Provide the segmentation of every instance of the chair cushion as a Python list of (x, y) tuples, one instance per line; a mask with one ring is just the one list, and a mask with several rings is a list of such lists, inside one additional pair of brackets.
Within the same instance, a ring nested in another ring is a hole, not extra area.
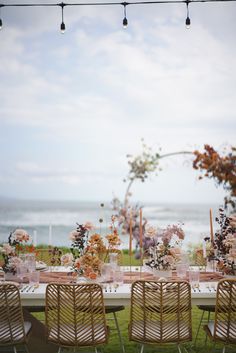
[(197, 305), (198, 309), (209, 312), (215, 312), (215, 306), (213, 305), (208, 305), (210, 306), (204, 305)]
[(121, 305), (119, 306), (105, 306), (105, 313), (107, 314), (116, 312), (124, 310), (125, 308), (125, 307)]
[(58, 326), (51, 327), (48, 331), (48, 340), (56, 343), (61, 345), (76, 346), (89, 346), (95, 344), (106, 343), (107, 339), (106, 332), (110, 332), (108, 327), (105, 329), (104, 325), (100, 324), (94, 324), (93, 326), (87, 323), (78, 323), (77, 325), (65, 324)]
[(158, 322), (152, 321), (154, 322), (147, 322), (145, 326), (143, 321), (137, 321), (132, 323), (132, 331), (130, 325), (130, 334), (131, 340), (139, 341), (144, 342), (174, 342), (178, 341), (178, 336), (180, 341), (191, 340), (191, 328), (183, 321), (179, 323), (179, 327), (177, 321), (163, 322), (162, 325)]
[[(20, 342), (24, 340), (23, 328), (21, 324), (22, 323), (15, 322), (11, 322), (12, 338), (11, 337), (9, 331), (9, 326), (8, 322), (2, 321), (0, 321), (0, 341), (5, 343), (15, 342)], [(30, 331), (32, 326), (31, 322), (27, 321), (25, 321), (24, 324), (24, 329), (26, 337), (28, 335)]]

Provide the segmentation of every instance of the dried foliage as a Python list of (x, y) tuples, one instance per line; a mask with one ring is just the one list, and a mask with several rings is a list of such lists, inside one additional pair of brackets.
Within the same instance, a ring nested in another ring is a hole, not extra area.
[(236, 207), (236, 147), (231, 146), (228, 151), (224, 150), (221, 156), (212, 146), (205, 144), (203, 152), (194, 151), (195, 158), (193, 162), (193, 168), (201, 171), (202, 175), (198, 178), (201, 179), (204, 177), (213, 178), (217, 185), (223, 185), (224, 189), (228, 191), (229, 195), (225, 197), (225, 205), (226, 209), (229, 204), (234, 208)]

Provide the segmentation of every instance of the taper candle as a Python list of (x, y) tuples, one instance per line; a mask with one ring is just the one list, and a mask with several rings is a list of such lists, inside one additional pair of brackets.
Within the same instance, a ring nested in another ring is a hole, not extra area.
[(206, 249), (206, 243), (204, 239), (202, 245), (203, 255), (204, 260), (207, 256)]
[(139, 227), (140, 235), (140, 249), (142, 252), (143, 244), (143, 236), (142, 221), (142, 208), (140, 208), (140, 223)]
[(212, 211), (211, 207), (210, 209), (210, 236), (212, 244), (214, 240), (213, 226)]
[(33, 244), (35, 248), (37, 245), (37, 232), (35, 229), (33, 232)]
[(131, 257), (132, 253), (132, 208), (130, 211), (130, 227), (129, 232), (130, 230), (129, 234), (130, 232), (129, 237), (129, 254)]
[(50, 223), (49, 228), (49, 241), (48, 242), (50, 247), (52, 244), (52, 226)]

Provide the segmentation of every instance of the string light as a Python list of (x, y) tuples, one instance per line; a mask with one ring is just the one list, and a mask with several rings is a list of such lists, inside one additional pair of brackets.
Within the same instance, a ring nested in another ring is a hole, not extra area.
[[(40, 3), (25, 3), (13, 4), (15, 3), (9, 4), (0, 4), (0, 11), (2, 7), (56, 7), (60, 6), (62, 11), (62, 21), (60, 27), (61, 33), (64, 33), (66, 28), (64, 21), (64, 7), (67, 6), (112, 6), (123, 5), (124, 9), (123, 28), (127, 28), (128, 22), (126, 15), (126, 5), (139, 5), (162, 4), (174, 4), (185, 3), (187, 8), (187, 17), (185, 23), (187, 28), (189, 28), (191, 23), (189, 15), (189, 3), (202, 3), (225, 2), (235, 2), (236, 0), (155, 0), (140, 0), (142, 1), (124, 2), (98, 2), (64, 3), (50, 3), (46, 4)], [(0, 17), (0, 30), (2, 27), (2, 20)]]
[(128, 26), (128, 21), (126, 15), (126, 7), (128, 3), (124, 2), (122, 5), (124, 6), (124, 13), (123, 24), (123, 28), (127, 28)]
[(191, 21), (189, 15), (189, 2), (191, 1), (187, 0), (186, 1), (187, 13), (186, 22), (185, 20), (186, 29), (189, 29), (191, 24)]
[(66, 26), (65, 28), (64, 17), (64, 9), (65, 5), (63, 2), (58, 5), (61, 7), (62, 15), (62, 21), (60, 27), (61, 33), (64, 34), (65, 32)]

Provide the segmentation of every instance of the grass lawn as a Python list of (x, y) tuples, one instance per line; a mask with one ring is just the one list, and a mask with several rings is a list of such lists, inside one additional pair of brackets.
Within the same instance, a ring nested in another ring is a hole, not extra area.
[[(124, 340), (126, 352), (129, 353), (134, 353), (139, 352), (139, 345), (134, 342), (130, 342), (128, 338), (129, 307), (117, 314), (121, 331), (122, 331), (122, 336)], [(198, 338), (195, 349), (192, 347), (193, 343), (185, 343), (184, 345), (190, 353), (193, 352), (199, 353), (216, 352), (221, 352), (223, 345), (217, 344), (214, 350), (212, 345), (208, 339), (206, 347), (205, 344), (205, 334), (202, 328), (200, 330)], [(114, 326), (114, 321), (108, 319), (113, 317), (109, 314), (107, 317), (108, 321), (107, 323), (111, 329), (110, 334), (109, 342), (104, 348), (104, 353), (120, 353), (120, 349), (117, 332), (115, 329), (113, 332)], [(163, 352), (167, 353), (178, 352), (177, 345), (164, 345), (160, 346), (154, 345), (150, 345), (145, 347), (145, 351), (143, 352), (152, 353)], [(192, 307), (192, 318), (193, 336), (193, 340), (194, 340), (196, 332), (200, 319), (202, 313), (203, 312), (196, 307)], [(231, 353), (236, 353), (236, 346), (229, 346), (225, 351)], [(42, 319), (44, 318), (44, 314), (38, 313), (34, 314), (37, 318)], [(81, 352), (92, 352), (92, 350), (88, 350), (85, 349)]]

